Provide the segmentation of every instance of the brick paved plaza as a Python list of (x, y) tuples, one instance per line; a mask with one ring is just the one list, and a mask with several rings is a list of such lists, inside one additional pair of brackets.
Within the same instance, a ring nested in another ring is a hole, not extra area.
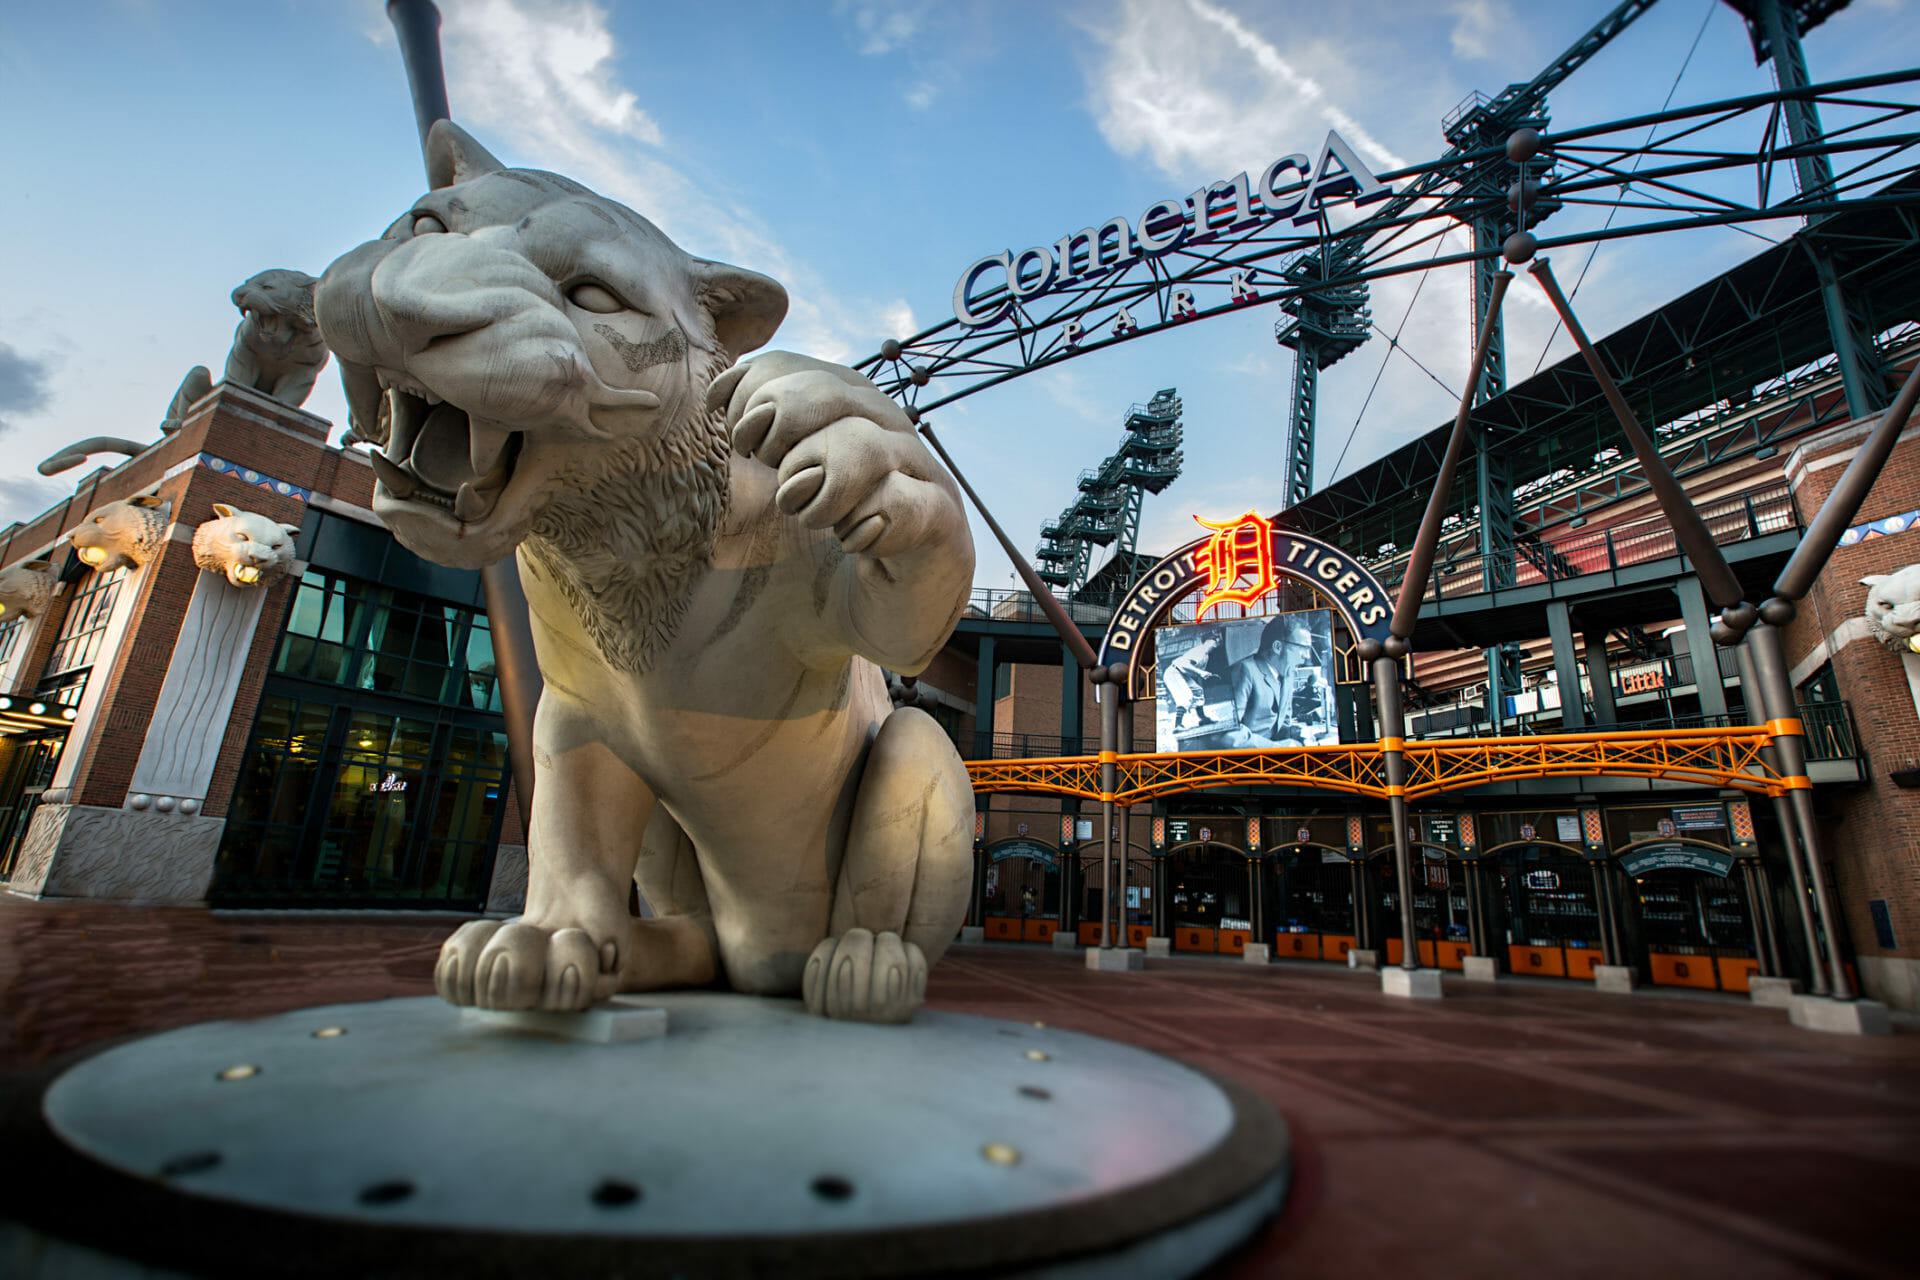
[[(1158, 960), (1143, 974), (1089, 974), (1076, 956), (1020, 946), (957, 947), (934, 973), (929, 999), (939, 1009), (1047, 1023), (1122, 1040), (1243, 1080), (1278, 1106), (1295, 1135), (1295, 1183), (1283, 1216), (1221, 1274), (1600, 1277), (1913, 1276), (1920, 1263), (1920, 1031), (1908, 1018), (1886, 1039), (1829, 1037), (1788, 1027), (1784, 1014), (1723, 997), (1606, 996), (1569, 983), (1448, 981), (1446, 1001), (1418, 1004), (1381, 997), (1375, 977), (1317, 965), (1249, 966), (1217, 959)], [(0, 1067), (14, 1071), (97, 1041), (206, 1019), (430, 992), (432, 960), (457, 916), (253, 914), (0, 900)]]

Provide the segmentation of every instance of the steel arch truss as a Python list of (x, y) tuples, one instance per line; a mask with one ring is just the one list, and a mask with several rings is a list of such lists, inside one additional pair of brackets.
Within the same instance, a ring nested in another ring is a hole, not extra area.
[[(1501, 147), (1451, 151), (1439, 160), (1376, 175), (1395, 192), (1368, 215), (1336, 228), (1324, 218), (1302, 229), (1284, 216), (1183, 240), (1168, 251), (1070, 275), (1032, 298), (1010, 298), (1004, 285), (975, 299), (999, 318), (975, 327), (952, 318), (863, 361), (858, 368), (902, 402), (924, 412), (1032, 371), (1191, 322), (1268, 303), (1282, 303), (1375, 279), (1493, 257), (1498, 247), (1445, 253), (1442, 237), (1479, 217), (1506, 215), (1506, 200), (1465, 181), (1475, 167), (1505, 161)], [(1920, 100), (1920, 68), (1785, 90), (1551, 132), (1536, 200), (1564, 225), (1572, 212), (1607, 210), (1614, 219), (1539, 238), (1542, 250), (1717, 224), (1739, 227), (1882, 206), (1920, 206), (1920, 192), (1883, 192), (1889, 180), (1911, 169), (1920, 140)], [(1787, 137), (1786, 108), (1792, 102), (1812, 102), (1828, 122), (1818, 144), (1796, 145)], [(1796, 164), (1820, 156), (1832, 167), (1833, 180), (1805, 193), (1795, 186)], [(1327, 278), (1287, 279), (1288, 268), (1315, 251), (1345, 268)]]
[[(1407, 742), (1404, 750), (1409, 771), (1404, 796), (1414, 800), (1506, 780), (1559, 776), (1603, 776), (1649, 778), (1775, 795), (1783, 794), (1791, 782), (1764, 763), (1760, 752), (1771, 743), (1763, 727), (1738, 727)], [(1384, 801), (1391, 795), (1381, 746), (1371, 743), (1332, 746), (1116, 756), (1116, 789), (1110, 794), (1100, 790), (1100, 756), (967, 761), (976, 793), (1037, 792), (1130, 805), (1181, 792), (1241, 786), (1283, 786), (1363, 796)]]

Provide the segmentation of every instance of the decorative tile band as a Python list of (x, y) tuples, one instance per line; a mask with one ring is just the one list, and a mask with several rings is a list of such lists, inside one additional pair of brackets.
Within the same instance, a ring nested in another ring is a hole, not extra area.
[(311, 503), (312, 491), (210, 454), (202, 453), (197, 457), (200, 465), (218, 473), (231, 476), (255, 487), (260, 487), (281, 495), (295, 498), (304, 503)]
[(1863, 523), (1849, 528), (1843, 532), (1838, 541), (1838, 546), (1844, 547), (1863, 541), (1905, 532), (1920, 525), (1920, 508), (1908, 512)]

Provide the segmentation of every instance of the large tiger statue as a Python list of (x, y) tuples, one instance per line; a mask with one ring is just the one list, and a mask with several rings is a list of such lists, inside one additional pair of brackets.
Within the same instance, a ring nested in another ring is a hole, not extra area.
[[(972, 789), (951, 740), (923, 710), (891, 707), (881, 668), (915, 676), (939, 651), (967, 600), (974, 556), (959, 492), (896, 404), (851, 369), (784, 352), (734, 363), (769, 339), (786, 313), (785, 290), (765, 276), (689, 256), (640, 215), (559, 175), (504, 167), (463, 131), (442, 120), (428, 137), (431, 189), (383, 235), (330, 265), (315, 295), (320, 330), (340, 363), (356, 433), (374, 443), (375, 508), (402, 544), (434, 562), (476, 568), (517, 553), (545, 689), (536, 711), (527, 911), (514, 922), (468, 922), (443, 945), (435, 984), (449, 1002), (495, 1009), (580, 1009), (614, 992), (725, 982), (741, 992), (801, 996), (816, 1014), (875, 1022), (908, 1019), (964, 914), (971, 874)], [(652, 915), (628, 910), (635, 881)]]
[[(224, 382), (246, 386), (296, 409), (305, 402), (329, 356), (313, 315), (314, 278), (296, 269), (271, 269), (254, 275), (233, 290), (231, 301), (243, 313), (225, 367)], [(213, 383), (209, 370), (198, 365), (187, 374), (171, 403), (161, 428), (167, 435), (179, 429), (191, 405), (212, 391)]]

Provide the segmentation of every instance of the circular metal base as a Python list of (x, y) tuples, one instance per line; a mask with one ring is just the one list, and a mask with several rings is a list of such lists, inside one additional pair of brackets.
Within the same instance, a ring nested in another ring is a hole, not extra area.
[(14, 1213), (38, 1232), (199, 1274), (538, 1274), (887, 1276), (934, 1274), (1182, 1276), (1198, 1271), (1255, 1230), (1285, 1194), (1287, 1133), (1272, 1109), (1239, 1086), (1136, 1048), (1052, 1028), (922, 1010), (908, 1026), (871, 1026), (814, 1019), (796, 1003), (703, 992), (649, 996), (669, 1017), (665, 1036), (615, 1044), (585, 1043), (479, 1023), (432, 997), (314, 1008), (260, 1020), (201, 1024), (133, 1041), (89, 1056), (6, 1108)]

